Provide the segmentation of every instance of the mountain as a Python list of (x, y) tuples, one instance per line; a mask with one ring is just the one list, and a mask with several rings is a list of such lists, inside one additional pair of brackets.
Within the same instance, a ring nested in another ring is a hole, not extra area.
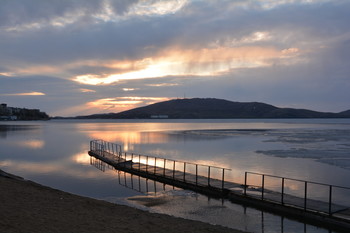
[(348, 110), (346, 111), (341, 112), (338, 114), (346, 118), (350, 118), (350, 110)]
[(182, 119), (219, 119), (242, 118), (345, 118), (350, 117), (350, 110), (339, 113), (329, 113), (313, 111), (304, 109), (280, 108), (268, 104), (256, 102), (235, 102), (221, 99), (209, 98), (195, 98), (191, 99), (175, 99), (157, 103), (117, 113), (97, 114), (86, 116), (78, 116), (79, 119), (85, 118), (94, 119), (92, 118), (107, 119), (140, 119), (159, 118)]

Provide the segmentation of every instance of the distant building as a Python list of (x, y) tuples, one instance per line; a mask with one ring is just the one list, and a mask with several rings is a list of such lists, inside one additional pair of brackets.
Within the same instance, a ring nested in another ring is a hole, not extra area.
[(8, 107), (7, 104), (3, 103), (1, 104), (0, 105), (0, 120), (7, 120), (5, 121), (12, 120), (45, 120), (49, 119), (49, 116), (44, 112), (40, 112), (40, 110), (38, 109), (29, 109), (12, 107)]
[(154, 119), (167, 119), (168, 117), (168, 115), (151, 115), (151, 118)]
[(0, 121), (12, 121), (17, 120), (17, 116), (11, 115), (13, 116), (0, 116)]

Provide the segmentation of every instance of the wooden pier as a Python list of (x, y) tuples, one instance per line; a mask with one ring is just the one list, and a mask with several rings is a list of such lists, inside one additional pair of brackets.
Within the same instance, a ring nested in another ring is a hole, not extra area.
[[(181, 188), (188, 189), (204, 194), (220, 198), (225, 198), (237, 203), (251, 206), (257, 208), (309, 222), (315, 224), (342, 230), (350, 231), (350, 205), (336, 199), (335, 192), (341, 191), (346, 194), (345, 199), (350, 197), (350, 188), (319, 183), (276, 176), (251, 172), (245, 172), (245, 179), (243, 184), (236, 183), (225, 179), (225, 174), (232, 170), (227, 168), (197, 164), (188, 162), (131, 153), (122, 152), (120, 145), (99, 140), (94, 140), (90, 142), (90, 148), (89, 155), (94, 157), (110, 165), (119, 170)], [(315, 188), (315, 186), (323, 188), (328, 195), (324, 198), (311, 198), (311, 188)], [(290, 193), (287, 190), (287, 184), (292, 182), (295, 187), (297, 184), (301, 185), (301, 195)], [(268, 183), (269, 179), (277, 180), (280, 183), (280, 187), (269, 188)]]

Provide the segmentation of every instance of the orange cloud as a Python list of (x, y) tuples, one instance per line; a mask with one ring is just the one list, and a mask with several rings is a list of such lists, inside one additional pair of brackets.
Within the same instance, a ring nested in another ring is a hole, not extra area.
[(94, 111), (101, 110), (106, 110), (118, 112), (138, 107), (145, 105), (152, 104), (156, 102), (165, 101), (170, 99), (166, 97), (116, 97), (114, 98), (106, 98), (100, 99), (93, 101), (87, 103), (86, 106), (89, 108), (93, 108), (96, 110)]
[(153, 84), (146, 84), (146, 86), (158, 87), (173, 86), (177, 86), (180, 84), (174, 83), (157, 83)]
[(78, 89), (82, 92), (85, 93), (95, 93), (96, 91), (95, 90), (80, 88), (82, 89)]
[(140, 88), (123, 88), (123, 92), (124, 90), (125, 92), (138, 90)]
[[(206, 48), (197, 50), (189, 49), (185, 50), (178, 48), (167, 48), (155, 56), (132, 62), (124, 62), (125, 67), (132, 67), (134, 70), (128, 70), (114, 74), (89, 74), (79, 75), (73, 78), (74, 81), (84, 84), (95, 85), (106, 85), (124, 80), (145, 79), (156, 78), (168, 76), (215, 76), (233, 69), (240, 68), (254, 68), (272, 65), (271, 59), (283, 59), (292, 53), (297, 54), (297, 48), (294, 48), (281, 51), (272, 47), (262, 47), (246, 46), (244, 47), (228, 47)], [(255, 37), (262, 38), (265, 34), (260, 34)], [(118, 61), (115, 66), (118, 66)]]
[(4, 96), (39, 96), (46, 95), (45, 93), (39, 92), (28, 92), (26, 93), (21, 93), (5, 94), (1, 94)]

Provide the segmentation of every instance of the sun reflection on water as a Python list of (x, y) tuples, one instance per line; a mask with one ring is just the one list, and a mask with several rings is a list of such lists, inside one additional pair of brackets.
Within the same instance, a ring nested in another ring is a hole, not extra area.
[(33, 139), (33, 140), (20, 141), (16, 142), (16, 145), (22, 147), (24, 147), (34, 149), (39, 149), (43, 148), (45, 144), (44, 140)]

